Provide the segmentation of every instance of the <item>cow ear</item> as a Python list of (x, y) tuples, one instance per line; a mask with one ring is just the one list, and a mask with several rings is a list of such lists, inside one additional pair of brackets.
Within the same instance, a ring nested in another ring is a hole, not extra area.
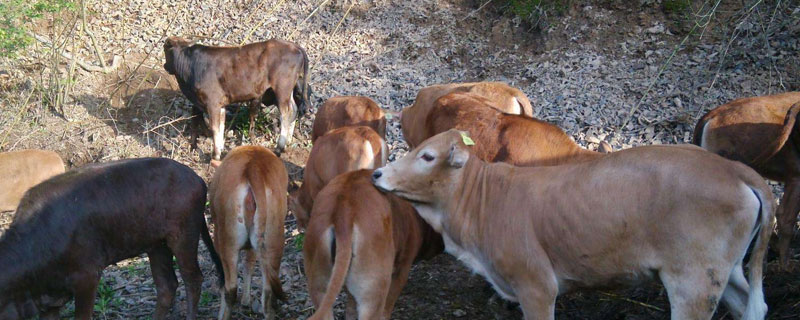
[(454, 143), (450, 148), (449, 153), (447, 160), (450, 166), (456, 168), (460, 168), (464, 166), (469, 158), (469, 152), (458, 143)]

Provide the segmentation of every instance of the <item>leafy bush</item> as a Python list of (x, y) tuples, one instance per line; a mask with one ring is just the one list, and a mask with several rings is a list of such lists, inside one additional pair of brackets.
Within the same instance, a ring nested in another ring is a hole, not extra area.
[(31, 22), (47, 13), (57, 13), (63, 10), (74, 8), (74, 3), (67, 0), (39, 0), (34, 2), (22, 0), (3, 0), (0, 4), (0, 57), (14, 57), (17, 51), (24, 48), (31, 43), (32, 39), (27, 30), (26, 24)]
[(507, 4), (506, 10), (512, 14), (518, 16), (524, 20), (535, 25), (539, 23), (543, 18), (555, 13), (563, 13), (566, 9), (568, 4), (568, 0), (506, 0)]

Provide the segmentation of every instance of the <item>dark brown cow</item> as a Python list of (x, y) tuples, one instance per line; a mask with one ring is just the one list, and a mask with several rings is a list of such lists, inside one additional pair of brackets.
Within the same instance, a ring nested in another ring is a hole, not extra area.
[(786, 188), (777, 214), (778, 220), (778, 250), (783, 266), (788, 262), (790, 241), (794, 233), (800, 204), (800, 131), (796, 120), (800, 107), (800, 92), (790, 92), (776, 95), (737, 99), (710, 111), (700, 119), (694, 130), (694, 143), (710, 151), (731, 159), (740, 161), (750, 166), (767, 179), (784, 182)]
[(32, 302), (36, 303), (41, 319), (58, 319), (61, 308), (70, 298), (75, 297), (75, 319), (88, 319), (92, 317), (95, 296), (102, 270), (109, 265), (147, 252), (157, 291), (157, 298), (154, 319), (164, 319), (172, 305), (178, 283), (173, 267), (174, 254), (186, 287), (187, 306), (186, 319), (196, 319), (203, 276), (198, 263), (198, 241), (202, 238), (222, 279), (221, 264), (211, 242), (204, 215), (206, 191), (205, 182), (189, 168), (172, 160), (161, 158), (144, 158), (84, 166), (54, 177), (30, 189), (22, 200), (11, 225), (0, 239), (0, 312), (11, 304), (21, 311)]
[(290, 207), (297, 219), (300, 228), (305, 228), (313, 205), (313, 201), (317, 194), (325, 185), (339, 174), (360, 169), (374, 169), (385, 165), (388, 157), (388, 148), (382, 137), (369, 127), (363, 126), (347, 126), (329, 132), (318, 139), (314, 144), (304, 169), (303, 184), (299, 189), (291, 193), (289, 199)]
[(332, 307), (339, 292), (345, 284), (350, 297), (347, 302), (347, 319), (371, 319), (389, 319), (395, 302), (406, 282), (413, 261), (431, 258), (443, 251), (443, 239), (421, 218), (409, 203), (393, 195), (381, 193), (371, 183), (372, 170), (359, 170), (336, 176), (319, 194), (315, 201), (304, 244), (304, 262), (310, 295), (317, 310), (309, 319), (333, 319)]
[(386, 129), (386, 119), (383, 111), (376, 102), (367, 97), (359, 96), (341, 96), (328, 99), (324, 104), (320, 106), (313, 124), (312, 135), (312, 142), (314, 142), (320, 137), (330, 131), (345, 126), (366, 126), (370, 127), (379, 134), (381, 138), (385, 139)]
[(482, 97), (467, 93), (451, 93), (438, 99), (424, 122), (426, 139), (435, 135), (453, 128), (468, 131), (475, 144), (472, 150), (479, 159), (491, 162), (504, 162), (520, 166), (539, 166), (554, 165), (571, 162), (579, 162), (594, 159), (604, 154), (580, 148), (563, 130), (556, 126), (543, 121), (518, 115), (505, 114), (487, 106), (488, 100)]
[(192, 149), (196, 148), (197, 132), (203, 113), (208, 114), (214, 149), (212, 155), (212, 164), (217, 165), (224, 147), (225, 107), (231, 103), (249, 102), (250, 114), (250, 133), (251, 141), (255, 137), (252, 128), (262, 102), (267, 105), (277, 104), (280, 114), (280, 136), (276, 147), (279, 152), (284, 150), (286, 143), (291, 142), (298, 109), (295, 100), (295, 96), (300, 99), (299, 110), (303, 114), (309, 101), (310, 89), (308, 83), (308, 58), (305, 51), (295, 43), (274, 39), (238, 47), (215, 47), (193, 44), (179, 37), (170, 37), (164, 43), (166, 62), (164, 66), (167, 72), (175, 76), (183, 93), (193, 104), (193, 116)]
[(234, 149), (229, 153), (216, 171), (211, 184), (211, 209), (212, 219), (215, 227), (214, 244), (221, 257), (225, 275), (224, 300), (220, 306), (219, 319), (230, 319), (237, 292), (238, 282), (237, 270), (239, 251), (246, 250), (244, 288), (242, 301), (244, 305), (250, 305), (251, 282), (256, 256), (258, 256), (262, 277), (260, 306), (268, 320), (274, 318), (275, 312), (272, 307), (275, 298), (282, 298), (283, 292), (279, 276), (279, 271), (284, 245), (284, 222), (287, 212), (286, 194), (288, 182), (288, 175), (282, 161), (267, 149), (259, 146), (242, 146)]
[(520, 90), (502, 82), (476, 82), (474, 83), (458, 83), (431, 85), (420, 90), (413, 105), (403, 109), (401, 115), (401, 124), (404, 138), (412, 149), (430, 136), (425, 137), (425, 121), (436, 100), (443, 96), (453, 92), (470, 93), (487, 99), (485, 105), (505, 113), (523, 115), (533, 117), (533, 110), (530, 102), (526, 95)]

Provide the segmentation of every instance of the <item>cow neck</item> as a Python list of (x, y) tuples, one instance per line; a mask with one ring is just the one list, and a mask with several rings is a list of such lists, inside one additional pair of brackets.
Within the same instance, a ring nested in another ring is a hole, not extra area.
[(462, 170), (460, 182), (456, 185), (448, 206), (447, 219), (444, 224), (443, 228), (448, 228), (450, 238), (457, 242), (461, 242), (462, 237), (476, 236), (480, 234), (475, 228), (481, 225), (486, 213), (486, 208), (490, 192), (487, 180), (490, 177), (492, 168), (485, 162), (471, 154), (469, 159)]
[(174, 57), (175, 58), (173, 62), (178, 79), (183, 79), (184, 81), (191, 82), (191, 67), (190, 62), (194, 51), (192, 47), (185, 47), (179, 49), (177, 53)]

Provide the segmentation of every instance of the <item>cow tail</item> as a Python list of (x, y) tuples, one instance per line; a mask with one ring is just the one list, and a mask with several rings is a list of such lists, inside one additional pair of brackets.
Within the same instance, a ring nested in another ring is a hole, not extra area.
[(774, 219), (774, 204), (771, 194), (771, 190), (761, 187), (748, 185), (758, 199), (760, 206), (756, 223), (753, 231), (755, 242), (751, 250), (750, 260), (748, 264), (749, 273), (748, 278), (749, 285), (748, 300), (744, 315), (742, 319), (750, 320), (755, 319), (764, 319), (768, 308), (764, 302), (763, 287), (763, 274), (764, 262), (768, 247), (768, 243), (773, 229), (772, 222)]
[[(270, 212), (276, 208), (286, 214), (286, 197), (276, 197), (274, 192), (267, 193), (267, 183), (257, 166), (248, 166), (245, 172), (246, 177), (252, 191), (256, 209), (254, 220), (253, 232), (260, 233), (264, 233), (263, 240), (270, 241), (273, 237), (273, 231), (274, 227), (262, 222), (269, 221), (276, 215), (280, 215), (282, 212)], [(264, 276), (274, 296), (278, 299), (285, 300), (286, 296), (282, 288), (279, 274), (281, 257), (283, 250), (283, 228), (280, 226), (281, 238), (280, 248), (279, 252), (273, 252), (275, 243), (267, 243), (261, 240), (258, 241), (256, 250), (265, 251), (265, 249), (267, 253), (260, 262), (266, 272)], [(276, 201), (270, 206), (269, 200)], [(282, 198), (283, 204), (277, 202), (282, 200), (277, 198)], [(258, 230), (265, 227), (266, 225), (266, 230)]]
[(201, 226), (201, 238), (208, 250), (212, 261), (217, 271), (218, 277), (218, 282), (219, 288), (224, 288), (224, 273), (220, 258), (215, 248), (210, 235), (208, 227), (205, 218), (203, 216)]
[(301, 99), (302, 100), (298, 107), (298, 111), (300, 116), (304, 115), (308, 110), (310, 106), (311, 102), (310, 103), (311, 88), (309, 82), (308, 74), (309, 66), (309, 60), (308, 56), (306, 52), (302, 47), (300, 49), (303, 55), (303, 71), (302, 82), (299, 87), (301, 92), (302, 92)]
[[(336, 297), (344, 285), (349, 269), (352, 257), (352, 249), (353, 225), (352, 221), (343, 221), (346, 223), (338, 223), (334, 225), (334, 241), (339, 241), (335, 246), (335, 257), (330, 279), (324, 296), (319, 307), (309, 320), (329, 319), (332, 318), (333, 307)], [(335, 244), (331, 243), (332, 247)]]

